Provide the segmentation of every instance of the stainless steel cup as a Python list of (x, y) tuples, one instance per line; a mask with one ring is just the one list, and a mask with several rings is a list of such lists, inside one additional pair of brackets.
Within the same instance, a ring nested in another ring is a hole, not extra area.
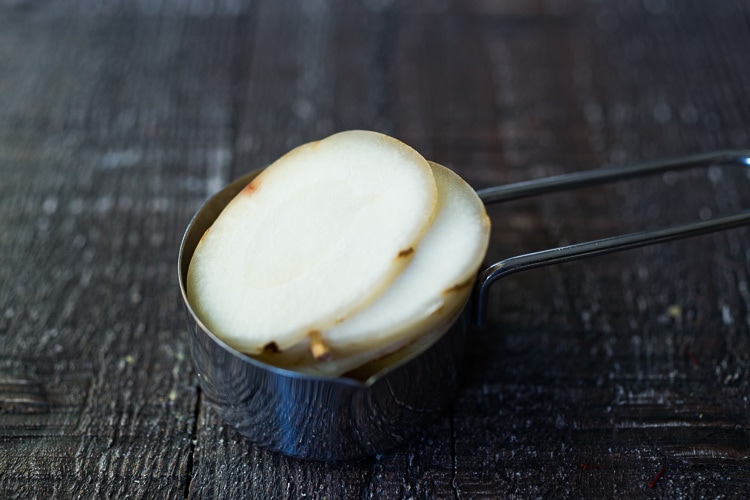
[[(270, 449), (301, 458), (323, 460), (349, 459), (383, 452), (403, 442), (442, 413), (458, 390), (467, 329), (472, 320), (480, 324), (485, 314), (489, 289), (501, 277), (524, 270), (750, 224), (750, 209), (733, 215), (656, 230), (620, 236), (513, 257), (494, 264), (480, 274), (473, 294), (457, 319), (435, 340), (371, 366), (357, 377), (328, 378), (305, 375), (268, 365), (231, 348), (209, 331), (192, 310), (185, 286), (188, 267), (198, 242), (229, 201), (261, 171), (256, 171), (239, 178), (207, 201), (190, 222), (181, 244), (178, 265), (178, 278), (188, 318), (190, 350), (203, 392), (223, 420), (253, 442)], [(674, 170), (715, 165), (750, 166), (750, 151), (726, 151), (626, 167), (599, 169), (483, 190), (478, 193), (485, 203), (495, 203), (556, 191)]]

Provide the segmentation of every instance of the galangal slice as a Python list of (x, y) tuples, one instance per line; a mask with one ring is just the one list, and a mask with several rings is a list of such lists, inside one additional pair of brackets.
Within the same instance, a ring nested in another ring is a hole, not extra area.
[(413, 149), (397, 140), (375, 132), (349, 130), (294, 149), (269, 166), (229, 203), (199, 243), (190, 264), (187, 280), (188, 300), (196, 315), (211, 332), (235, 349), (251, 354), (285, 350), (309, 339), (318, 340), (320, 335), (374, 300), (387, 288), (410, 261), (417, 245), (433, 219), (437, 203), (436, 185), (429, 163)]
[(263, 361), (310, 374), (337, 376), (373, 360), (410, 346), (423, 346), (432, 342), (446, 331), (454, 321), (468, 298), (489, 243), (490, 222), (483, 204), (473, 189), (455, 173), (439, 164), (431, 163), (438, 190), (438, 203), (436, 215), (429, 229), (417, 246), (413, 258), (407, 267), (381, 296), (366, 308), (358, 311), (331, 329), (321, 332), (320, 340), (330, 351), (329, 360), (318, 360), (301, 346), (286, 353), (263, 355)]

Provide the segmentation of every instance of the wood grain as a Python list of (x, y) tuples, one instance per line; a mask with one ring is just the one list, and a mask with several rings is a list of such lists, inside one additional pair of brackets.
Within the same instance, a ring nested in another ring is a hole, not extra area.
[[(490, 324), (471, 332), (463, 389), (443, 417), (407, 445), (368, 459), (344, 463), (305, 462), (273, 454), (250, 444), (225, 424), (203, 398), (188, 355), (185, 322), (176, 281), (177, 248), (186, 224), (205, 198), (233, 178), (269, 162), (293, 146), (345, 128), (370, 128), (398, 136), (429, 158), (453, 168), (477, 188), (566, 172), (719, 149), (748, 147), (750, 127), (747, 2), (534, 2), (361, 0), (343, 1), (53, 2), (0, 2), (0, 497), (331, 498), (739, 496), (750, 488), (750, 301), (746, 229), (510, 276), (493, 289)], [(746, 209), (747, 172), (711, 168), (492, 206), (493, 234), (488, 259)]]

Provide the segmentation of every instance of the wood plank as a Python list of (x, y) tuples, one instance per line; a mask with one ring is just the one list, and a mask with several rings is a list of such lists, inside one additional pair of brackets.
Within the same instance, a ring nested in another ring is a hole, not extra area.
[[(469, 334), (467, 367), (461, 392), (445, 414), (405, 446), (367, 459), (341, 463), (305, 462), (255, 447), (223, 423), (203, 397), (187, 354), (185, 324), (175, 277), (177, 247), (186, 223), (204, 199), (230, 179), (271, 161), (293, 146), (345, 128), (371, 128), (396, 135), (432, 158), (457, 170), (476, 187), (710, 149), (748, 147), (750, 68), (746, 64), (748, 6), (746, 2), (630, 2), (604, 6), (592, 1), (558, 2), (321, 1), (317, 2), (102, 2), (84, 0), (49, 3), (5, 2), (0, 11), (0, 497), (347, 497), (664, 496), (739, 496), (750, 487), (745, 470), (750, 459), (748, 356), (750, 352), (747, 229), (508, 277), (493, 290), (490, 324)], [(713, 169), (567, 193), (492, 208), (494, 231), (488, 259), (740, 209), (748, 174)]]
[[(707, 303), (705, 298), (729, 295), (740, 301), (747, 267), (731, 265), (730, 278), (709, 261), (693, 262), (691, 255), (711, 255), (728, 240), (747, 238), (743, 231), (562, 267), (561, 281), (556, 271), (537, 271), (499, 286), (501, 315), (468, 357), (484, 361), (471, 383), (459, 400), (466, 413), (457, 415), (457, 461), (467, 466), (458, 476), (459, 491), (468, 496), (491, 492), (510, 494), (521, 490), (542, 496), (584, 494), (590, 497), (644, 489), (664, 464), (669, 468), (661, 491), (673, 497), (710, 492), (721, 473), (736, 477), (748, 458), (747, 421), (732, 388), (722, 387), (711, 371), (724, 357), (719, 350), (693, 365), (691, 344), (701, 338), (732, 335), (733, 327), (721, 326), (721, 305)], [(490, 56), (509, 58), (495, 60), (494, 68), (522, 68), (524, 59), (545, 66), (558, 76), (529, 101), (575, 103), (586, 112), (584, 123), (569, 120), (571, 114), (551, 115), (540, 126), (556, 132), (567, 126), (579, 131), (559, 153), (562, 158), (590, 158), (618, 148), (599, 141), (631, 139), (646, 151), (694, 150), (667, 132), (657, 101), (643, 102), (643, 91), (658, 96), (670, 110), (681, 102), (662, 74), (669, 61), (691, 61), (682, 45), (647, 39), (662, 30), (653, 28), (648, 12), (621, 16), (622, 29), (599, 34), (599, 41), (574, 36), (585, 31), (585, 18), (556, 35), (555, 40), (570, 40), (573, 60), (564, 65), (566, 53), (549, 56), (551, 43), (538, 45), (537, 53), (523, 35), (494, 31), (487, 38)], [(557, 244), (591, 238), (591, 231), (634, 228), (642, 221), (650, 226), (696, 217), (702, 205), (729, 209), (702, 173), (681, 179), (673, 190), (662, 181), (640, 182), (597, 195), (573, 193), (540, 202), (543, 226), (549, 228), (548, 239)], [(626, 57), (627, 43), (643, 38), (642, 47), (659, 47), (650, 60), (643, 52), (637, 64)], [(509, 104), (517, 99), (513, 91), (530, 92), (533, 80), (522, 83), (505, 82)], [(601, 213), (601, 222), (583, 224), (568, 215), (572, 206), (582, 214)], [(618, 121), (618, 112), (640, 105), (642, 110), (624, 115), (630, 122)], [(696, 36), (698, 14), (683, 32)], [(721, 187), (731, 194), (740, 183), (731, 181)], [(723, 274), (720, 293), (711, 283)], [(742, 146), (728, 137), (723, 147)], [(642, 153), (633, 150), (627, 157), (642, 158)], [(623, 218), (618, 220), (618, 205), (624, 205)], [(580, 463), (598, 466), (584, 471)], [(554, 151), (546, 141), (544, 152)], [(697, 349), (708, 355), (705, 344)], [(690, 69), (705, 73), (708, 67)], [(717, 436), (708, 443), (705, 434)], [(747, 487), (741, 478), (737, 488)], [(735, 373), (742, 363), (733, 363)]]
[(142, 496), (151, 491), (167, 498), (186, 494), (196, 421), (197, 389), (185, 343), (183, 313), (175, 280), (176, 250), (189, 215), (207, 194), (227, 181), (231, 156), (230, 103), (231, 21), (196, 22), (186, 18), (145, 19), (117, 14), (95, 18), (61, 15), (51, 6), (38, 6), (20, 21), (3, 17), (1, 32), (16, 50), (5, 51), (3, 61), (12, 71), (3, 72), (3, 86), (13, 97), (1, 106), (3, 193), (0, 209), (1, 233), (9, 236), (2, 248), (2, 329), (0, 443), (0, 496)]

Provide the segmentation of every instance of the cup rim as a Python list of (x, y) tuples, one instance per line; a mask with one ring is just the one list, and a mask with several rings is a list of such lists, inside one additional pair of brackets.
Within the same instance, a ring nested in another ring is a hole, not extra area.
[[(197, 315), (191, 305), (186, 291), (186, 280), (189, 263), (200, 239), (205, 232), (213, 223), (229, 201), (266, 168), (264, 167), (249, 172), (235, 179), (207, 198), (189, 221), (181, 240), (177, 264), (178, 280), (183, 303), (191, 319), (205, 335), (224, 350), (243, 361), (259, 369), (268, 371), (278, 375), (295, 379), (330, 383), (358, 389), (365, 389), (385, 378), (392, 372), (409, 363), (423, 354), (435, 345), (456, 322), (461, 313), (446, 324), (444, 330), (431, 341), (420, 346), (411, 353), (374, 373), (364, 380), (343, 376), (333, 377), (322, 375), (303, 373), (269, 364), (245, 354), (229, 345), (209, 329)], [(466, 305), (470, 300), (472, 294), (469, 294), (461, 310), (465, 309)], [(200, 234), (194, 234), (198, 230)]]

